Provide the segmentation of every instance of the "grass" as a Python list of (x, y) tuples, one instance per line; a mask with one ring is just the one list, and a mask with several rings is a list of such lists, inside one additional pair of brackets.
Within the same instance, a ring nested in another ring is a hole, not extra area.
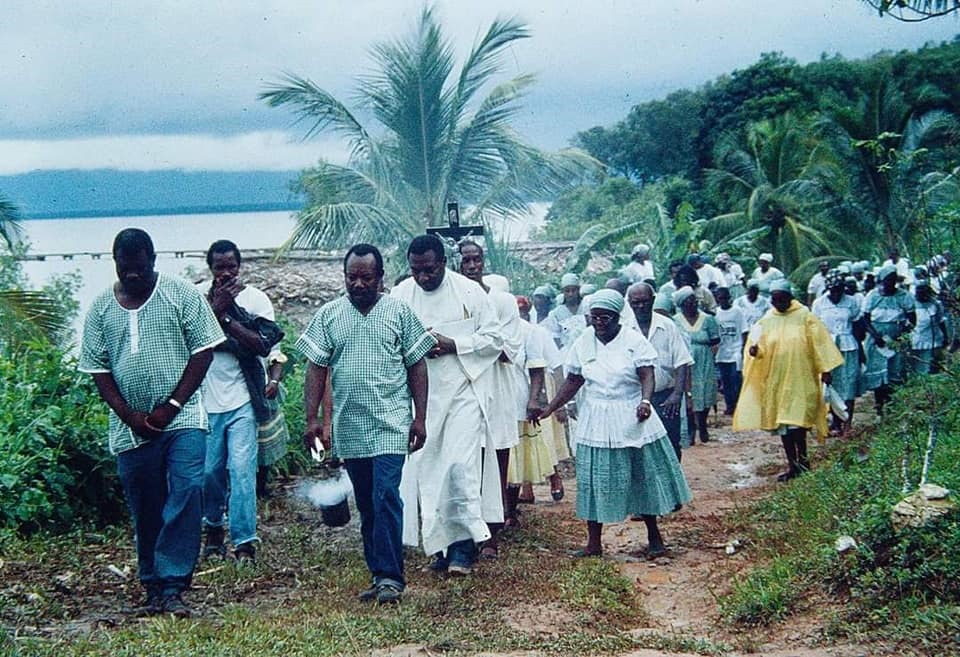
[[(825, 631), (836, 638), (892, 642), (908, 654), (943, 654), (960, 652), (960, 585), (955, 574), (960, 571), (960, 514), (956, 510), (924, 527), (895, 530), (890, 519), (891, 508), (903, 495), (902, 458), (907, 455), (907, 479), (912, 489), (919, 480), (929, 427), (933, 422), (939, 438), (930, 467), (931, 480), (952, 490), (960, 489), (960, 411), (955, 402), (960, 392), (960, 378), (948, 373), (915, 382), (900, 390), (883, 423), (863, 427), (855, 438), (820, 450), (814, 470), (744, 511), (736, 519), (761, 563), (736, 581), (719, 602), (721, 613), (734, 625), (773, 625), (811, 604), (810, 600), (828, 600), (837, 604)], [(853, 536), (858, 547), (838, 555), (833, 544), (840, 535)]]
[[(407, 558), (409, 588), (403, 604), (392, 608), (360, 603), (355, 596), (367, 584), (368, 574), (360, 554), (356, 526), (337, 531), (298, 519), (298, 511), (274, 500), (256, 568), (239, 568), (231, 562), (200, 564), (189, 599), (203, 614), (187, 621), (168, 618), (137, 619), (116, 609), (133, 604), (138, 595), (136, 582), (111, 581), (103, 575), (106, 564), (134, 565), (128, 532), (118, 529), (90, 544), (80, 531), (68, 537), (24, 540), (4, 546), (4, 555), (17, 555), (14, 573), (9, 559), (0, 570), (0, 617), (9, 633), (0, 633), (0, 645), (7, 653), (43, 657), (131, 656), (226, 657), (249, 655), (285, 657), (366, 654), (373, 649), (406, 644), (425, 645), (430, 652), (461, 653), (535, 650), (552, 655), (615, 654), (649, 644), (700, 646), (704, 654), (719, 654), (715, 646), (680, 637), (636, 637), (627, 631), (645, 617), (632, 583), (621, 575), (614, 563), (598, 559), (572, 560), (566, 555), (574, 532), (579, 536), (582, 526), (556, 514), (525, 514), (524, 528), (515, 532), (504, 545), (506, 556), (469, 579), (440, 578), (420, 570), (428, 560), (417, 552)], [(72, 595), (60, 593), (49, 583), (66, 567), (81, 569)], [(557, 619), (555, 626), (543, 626), (537, 619), (541, 607), (548, 606)], [(18, 590), (9, 578), (26, 577)], [(530, 617), (511, 616), (518, 609)]]

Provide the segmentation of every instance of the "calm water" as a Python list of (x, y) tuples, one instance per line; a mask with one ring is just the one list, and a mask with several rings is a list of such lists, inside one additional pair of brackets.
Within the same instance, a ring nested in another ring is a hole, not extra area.
[[(33, 286), (42, 286), (51, 276), (75, 271), (81, 274), (84, 283), (77, 295), (81, 307), (77, 327), (82, 326), (82, 319), (92, 300), (115, 280), (114, 264), (109, 254), (115, 234), (127, 227), (140, 227), (150, 234), (157, 251), (179, 250), (190, 251), (205, 251), (214, 240), (227, 239), (234, 241), (240, 249), (277, 248), (290, 235), (295, 224), (294, 215), (289, 212), (240, 213), (36, 220), (23, 221), (24, 236), (33, 254), (103, 252), (108, 254), (98, 260), (78, 255), (72, 261), (50, 256), (44, 261), (24, 261), (23, 269)], [(158, 254), (156, 270), (173, 275), (182, 275), (190, 269), (199, 273), (206, 269), (204, 258), (192, 257), (177, 258)]]
[[(77, 323), (78, 330), (87, 309), (96, 295), (115, 281), (114, 265), (109, 253), (115, 234), (127, 227), (140, 227), (150, 234), (157, 251), (205, 251), (214, 240), (227, 239), (235, 242), (242, 251), (278, 247), (289, 237), (295, 225), (294, 213), (284, 212), (265, 212), (93, 218), (77, 219), (28, 220), (23, 222), (24, 238), (30, 245), (30, 253), (39, 254), (100, 252), (107, 254), (98, 260), (79, 255), (72, 260), (50, 257), (43, 261), (24, 261), (23, 268), (32, 286), (40, 287), (54, 275), (78, 271), (84, 280), (77, 296), (80, 303), (80, 313)], [(522, 221), (494, 222), (493, 228), (497, 235), (512, 241), (525, 241), (531, 228), (542, 224), (548, 204), (531, 204), (531, 215)], [(203, 257), (175, 257), (158, 253), (156, 270), (173, 275), (183, 275), (187, 272), (201, 273), (207, 268)]]

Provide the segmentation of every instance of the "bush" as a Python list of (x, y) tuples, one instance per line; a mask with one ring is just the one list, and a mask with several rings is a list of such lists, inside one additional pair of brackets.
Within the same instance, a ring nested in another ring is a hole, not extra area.
[(0, 530), (30, 532), (41, 530), (62, 531), (81, 521), (108, 523), (118, 520), (123, 514), (122, 494), (115, 472), (115, 461), (106, 448), (107, 411), (88, 375), (77, 372), (75, 361), (60, 348), (42, 339), (36, 339), (18, 345), (10, 351), (0, 355), (0, 497), (5, 501), (0, 507)]

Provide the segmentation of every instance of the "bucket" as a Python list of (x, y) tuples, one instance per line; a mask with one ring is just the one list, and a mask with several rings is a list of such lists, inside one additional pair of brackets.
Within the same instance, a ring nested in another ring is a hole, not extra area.
[(344, 497), (340, 502), (330, 506), (321, 505), (320, 508), (322, 522), (329, 527), (341, 527), (349, 523), (350, 519), (350, 511), (347, 497)]

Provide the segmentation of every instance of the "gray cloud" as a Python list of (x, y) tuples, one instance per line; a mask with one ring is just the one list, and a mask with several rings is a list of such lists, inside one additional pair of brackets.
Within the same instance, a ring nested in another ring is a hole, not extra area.
[[(176, 0), (122, 3), (103, 0), (39, 2), (16, 1), (6, 4), (0, 30), (0, 89), (0, 139), (45, 140), (127, 136), (204, 134), (235, 139), (240, 133), (288, 130), (297, 137), (302, 134), (285, 111), (266, 108), (255, 95), (286, 70), (305, 75), (342, 97), (350, 98), (354, 76), (370, 70), (369, 46), (400, 35), (412, 27), (422, 7), (420, 0), (347, 0), (270, 2), (230, 1), (192, 3)], [(438, 13), (460, 53), (464, 51), (497, 14), (518, 15), (529, 23), (535, 37), (514, 47), (504, 64), (507, 74), (535, 71), (540, 79), (520, 120), (520, 130), (545, 147), (562, 147), (577, 130), (618, 120), (635, 103), (698, 84), (755, 61), (761, 52), (779, 50), (803, 62), (837, 51), (852, 59), (883, 49), (909, 48), (951, 38), (959, 24), (951, 18), (912, 26), (880, 19), (858, 0), (813, 0), (802, 2), (677, 0), (670, 2), (539, 0), (489, 0), (481, 4), (449, 0), (437, 2)]]

